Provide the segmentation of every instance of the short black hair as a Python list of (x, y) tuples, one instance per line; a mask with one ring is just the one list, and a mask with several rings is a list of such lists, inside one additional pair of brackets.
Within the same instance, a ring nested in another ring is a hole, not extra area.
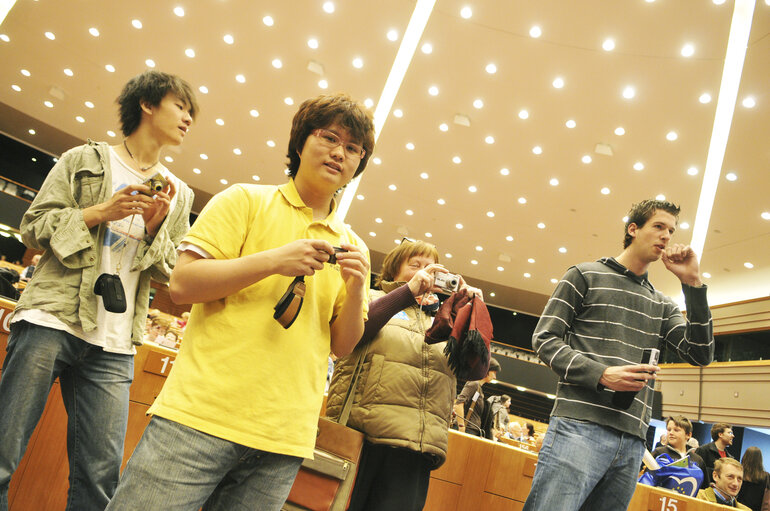
[(169, 92), (173, 93), (189, 107), (190, 115), (194, 120), (199, 109), (196, 97), (191, 86), (186, 81), (175, 75), (155, 70), (149, 70), (128, 80), (116, 102), (119, 106), (119, 114), (122, 134), (127, 137), (137, 130), (143, 117), (141, 107), (143, 103), (157, 107)]
[(657, 210), (662, 210), (671, 214), (678, 220), (680, 211), (680, 207), (668, 201), (656, 200), (645, 200), (632, 205), (628, 213), (624, 228), (624, 236), (623, 249), (627, 248), (632, 242), (634, 238), (628, 234), (628, 227), (633, 223), (639, 228), (643, 227), (648, 220), (652, 217)]

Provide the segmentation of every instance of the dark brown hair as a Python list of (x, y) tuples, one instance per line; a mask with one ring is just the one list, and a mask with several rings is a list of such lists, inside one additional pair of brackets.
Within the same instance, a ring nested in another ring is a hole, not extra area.
[(711, 437), (713, 441), (716, 441), (721, 433), (728, 429), (731, 429), (731, 425), (726, 423), (715, 423), (711, 429)]
[(122, 133), (127, 137), (136, 131), (141, 123), (142, 115), (142, 103), (157, 107), (169, 92), (173, 93), (189, 107), (190, 115), (194, 120), (199, 109), (196, 97), (190, 85), (178, 76), (155, 70), (149, 70), (128, 80), (116, 102), (119, 106), (119, 115)]
[(354, 178), (363, 172), (374, 149), (374, 134), (373, 113), (362, 104), (354, 100), (347, 94), (340, 93), (332, 95), (323, 95), (303, 101), (293, 119), (287, 155), (288, 159), (288, 175), (293, 178), (299, 169), (301, 153), (307, 138), (314, 129), (327, 128), (336, 122), (347, 129), (355, 142), (363, 146), (365, 153), (356, 170)]
[(396, 278), (403, 263), (416, 256), (420, 256), (433, 258), (435, 263), (438, 263), (438, 253), (436, 247), (423, 241), (417, 240), (411, 240), (403, 239), (399, 245), (388, 253), (384, 259), (381, 274), (377, 279), (375, 284), (378, 288), (383, 281), (388, 282), (392, 282)]
[(758, 447), (753, 446), (746, 449), (746, 450), (741, 461), (744, 469), (744, 479), (751, 482), (761, 483), (765, 481), (767, 476), (764, 469), (762, 453)]
[(680, 212), (680, 207), (668, 201), (652, 200), (646, 200), (633, 204), (627, 215), (627, 220), (625, 224), (624, 231), (625, 232), (623, 245), (624, 249), (631, 245), (634, 238), (628, 234), (628, 229), (631, 223), (636, 224), (637, 228), (643, 227), (648, 220), (654, 215), (657, 210), (662, 210), (671, 214), (678, 220), (678, 216)]
[(666, 419), (666, 426), (670, 422), (674, 422), (674, 424), (683, 429), (686, 434), (692, 434), (693, 429), (691, 421), (685, 417), (681, 415), (671, 416)]

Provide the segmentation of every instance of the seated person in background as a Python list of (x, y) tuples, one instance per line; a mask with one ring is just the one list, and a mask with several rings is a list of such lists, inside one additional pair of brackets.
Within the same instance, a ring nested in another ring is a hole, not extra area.
[(736, 497), (739, 493), (743, 482), (743, 467), (738, 461), (732, 458), (724, 458), (716, 460), (714, 470), (712, 474), (714, 485), (706, 489), (700, 490), (698, 494), (699, 499), (739, 509), (751, 511), (751, 509), (737, 501)]
[(482, 422), (482, 418), (484, 415), (485, 401), (482, 389), (483, 385), (497, 378), (497, 374), (500, 370), (500, 364), (495, 358), (491, 358), (488, 372), (486, 377), (480, 380), (467, 382), (462, 391), (455, 401), (454, 410), (457, 417), (459, 431), (486, 438), (491, 438), (491, 431), (485, 431)]
[(694, 451), (699, 447), (699, 443), (697, 439), (696, 438), (691, 436), (687, 441), (687, 445), (688, 453), (692, 451)]
[(168, 326), (168, 321), (159, 317), (151, 320), (151, 324), (149, 329), (145, 332), (144, 341), (151, 341), (160, 344), (159, 339), (165, 336)]
[[(687, 449), (688, 451), (687, 441), (691, 438), (692, 432), (692, 424), (688, 419), (680, 415), (670, 417), (666, 420), (668, 444), (655, 449), (652, 453), (653, 457), (657, 457), (661, 454), (666, 453), (675, 461), (688, 456)], [(698, 465), (704, 473), (703, 482), (700, 488), (708, 488), (708, 478), (706, 472), (706, 466), (703, 459), (695, 453), (689, 453), (690, 460)]]
[(696, 453), (704, 460), (707, 471), (709, 483), (712, 482), (711, 475), (714, 470), (716, 460), (727, 457), (734, 458), (726, 449), (732, 445), (734, 437), (731, 425), (724, 423), (715, 423), (711, 429), (711, 434), (712, 442), (703, 445), (696, 449)]
[(170, 348), (175, 349), (178, 347), (179, 339), (179, 331), (173, 327), (169, 327), (164, 336), (159, 336), (156, 341), (160, 345)]
[(523, 430), (522, 441), (529, 442), (533, 442), (535, 435), (535, 429), (533, 424), (528, 421), (525, 425), (525, 430)]
[(42, 254), (36, 254), (32, 257), (31, 264), (27, 266), (20, 276), (20, 281), (29, 281), (34, 273), (35, 268), (39, 262)]
[(493, 430), (493, 438), (497, 439), (502, 436), (507, 432), (509, 420), (509, 410), (511, 402), (511, 397), (505, 394), (501, 396), (493, 396), (488, 399), (492, 406), (493, 422), (492, 426)]
[(658, 442), (655, 444), (654, 448), (656, 449), (662, 446), (668, 445), (667, 444), (667, 433), (663, 433), (660, 437)]
[(508, 426), (508, 430), (505, 437), (516, 440), (520, 440), (522, 435), (523, 429), (520, 423), (516, 421), (511, 421)]
[(764, 469), (762, 454), (761, 450), (757, 447), (748, 447), (743, 455), (742, 464), (744, 471), (744, 479), (739, 493), (737, 499), (754, 511), (762, 511), (763, 499), (766, 491), (770, 491), (770, 475)]

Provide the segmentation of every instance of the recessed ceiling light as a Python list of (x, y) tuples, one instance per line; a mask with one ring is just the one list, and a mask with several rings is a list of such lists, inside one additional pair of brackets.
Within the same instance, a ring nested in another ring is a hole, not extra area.
[(393, 111), (393, 115), (398, 118), (402, 118), (403, 116), (403, 111), (400, 109), (396, 109)]
[(285, 104), (290, 106), (294, 104), (294, 100), (290, 97), (287, 97), (283, 99)]
[(11, 87), (14, 91), (19, 92), (22, 90), (18, 85), (14, 84)]
[(500, 174), (504, 176), (506, 176), (510, 174), (510, 172), (508, 168), (501, 168), (500, 170)]
[(20, 72), (23, 76), (28, 77), (32, 76), (31, 75), (31, 73), (26, 69), (21, 69)]
[(369, 234), (372, 237), (376, 237), (376, 233), (372, 231), (370, 231)]
[(446, 123), (442, 123), (441, 125), (440, 123), (439, 129), (444, 132), (448, 131), (449, 127)]
[(643, 163), (639, 161), (636, 161), (633, 166), (634, 170), (639, 171), (643, 170), (645, 167)]
[(533, 264), (536, 262), (534, 258), (528, 258), (528, 263)]
[(131, 23), (136, 29), (140, 29), (144, 26), (143, 25), (141, 21), (137, 19), (133, 19)]
[(622, 96), (627, 99), (631, 99), (635, 97), (636, 92), (633, 86), (627, 86), (623, 89), (622, 94)]
[(567, 252), (567, 248), (565, 247), (561, 247), (557, 250), (562, 254)]
[(333, 2), (329, 1), (328, 1), (323, 4), (323, 10), (327, 13), (332, 14), (335, 10), (335, 6)]
[(116, 133), (114, 131), (110, 130), (108, 130), (107, 133), (108, 136), (113, 138), (116, 137)]
[(485, 137), (485, 142), (488, 144), (494, 144), (495, 140), (493, 136), (489, 135)]
[(233, 151), (234, 154), (237, 155), (242, 155), (242, 150), (238, 148), (234, 148)]
[(494, 218), (495, 214), (493, 211), (489, 211), (485, 214), (490, 218)]
[(373, 163), (377, 165), (380, 165), (382, 161), (379, 157), (373, 157), (372, 160)]
[(529, 116), (529, 112), (525, 109), (523, 109), (519, 111), (518, 116), (520, 119), (524, 120), (528, 118)]
[(690, 175), (693, 176), (698, 174), (698, 170), (696, 167), (692, 166), (693, 167), (688, 168), (687, 172), (689, 176)]
[(72, 77), (74, 74), (72, 70), (68, 68), (65, 68), (63, 71), (66, 76)]
[(473, 101), (473, 106), (478, 109), (482, 108), (484, 105), (484, 101), (479, 98), (478, 98)]
[(221, 180), (220, 178), (220, 183), (224, 185), (227, 185), (228, 183), (227, 179), (222, 178)]
[(51, 101), (47, 100), (45, 102), (44, 100), (44, 105), (49, 108), (53, 108), (54, 106), (54, 105)]
[(193, 173), (197, 174), (201, 174), (201, 170), (198, 168), (194, 168), (192, 169)]
[(537, 224), (537, 227), (540, 229), (545, 229), (546, 225), (542, 222), (541, 222)]
[(728, 181), (735, 181), (737, 180), (737, 176), (734, 172), (730, 172), (726, 174), (725, 177)]
[(412, 210), (408, 209), (404, 212), (409, 216), (411, 216), (415, 213)]
[(495, 64), (493, 63), (489, 63), (485, 68), (485, 69), (488, 74), (494, 74), (497, 72), (497, 68)]
[(452, 159), (453, 163), (458, 164), (460, 164), (462, 160), (461, 159), (459, 156), (454, 156)]
[(604, 40), (602, 44), (602, 48), (606, 51), (611, 51), (615, 49), (615, 43), (614, 39), (610, 38), (608, 38)]
[(590, 155), (586, 155), (582, 156), (581, 160), (584, 164), (588, 164), (591, 163), (592, 159)]
[(364, 106), (365, 104), (366, 108), (372, 108), (374, 105), (374, 101), (370, 98), (366, 98), (364, 101)]
[(202, 153), (199, 155), (202, 160), (207, 160), (208, 158), (207, 154), (203, 153)]
[(478, 261), (474, 259), (473, 259), (470, 261), (472, 265), (477, 265), (478, 263)]
[(468, 19), (472, 17), (472, 10), (470, 6), (465, 6), (460, 10), (460, 14), (464, 19)]
[(529, 32), (529, 35), (533, 38), (538, 38), (542, 35), (542, 31), (540, 27), (536, 25), (532, 26)]
[(526, 278), (530, 278), (531, 276), (531, 274), (527, 272), (526, 272), (522, 275)]
[(422, 172), (420, 175), (421, 178), (424, 179), (424, 180), (429, 178), (429, 174), (425, 172)]
[(742, 106), (746, 108), (752, 108), (756, 106), (756, 102), (754, 98), (755, 97), (749, 96), (742, 100)]
[(145, 63), (148, 67), (153, 68), (154, 68), (156, 64), (155, 64), (154, 60), (150, 59), (146, 59)]
[(725, 3), (725, 0), (712, 0), (715, 5), (721, 5)]
[(711, 278), (711, 274), (707, 272), (703, 272), (702, 274), (704, 278)]
[(671, 131), (666, 134), (666, 139), (670, 141), (674, 141), (677, 140), (678, 136), (677, 132)]
[(359, 69), (363, 67), (363, 62), (362, 58), (358, 57), (356, 57), (352, 60), (352, 64), (355, 68)]
[(458, 229), (463, 229), (463, 225), (460, 223), (458, 223), (454, 226)]
[(37, 158), (36, 157), (32, 157), (31, 160), (31, 161), (36, 162), (37, 162)]
[(45, 32), (45, 37), (49, 39), (50, 40), (55, 40), (55, 36), (52, 32), (48, 31), (49, 32)]
[(656, 196), (656, 200), (663, 201), (667, 200), (666, 199), (665, 195), (661, 194), (659, 194)]
[(699, 98), (699, 102), (703, 104), (707, 104), (711, 102), (711, 95), (707, 93), (703, 93)]
[(319, 46), (318, 40), (314, 38), (310, 38), (307, 42), (308, 47), (312, 49), (317, 49)]
[(274, 68), (278, 69), (282, 68), (282, 62), (280, 59), (276, 58), (277, 59), (273, 59), (271, 63)]
[(178, 16), (178, 17), (182, 17), (185, 15), (185, 11), (184, 10), (181, 6), (178, 6), (173, 9), (174, 14)]
[(446, 253), (445, 256), (446, 258), (451, 259), (453, 257), (451, 253)]
[(509, 236), (511, 235), (507, 236), (506, 235), (506, 240), (510, 242), (512, 242), (514, 240), (513, 236)]
[(686, 43), (682, 48), (680, 52), (683, 57), (688, 57), (688, 58), (694, 55), (695, 50), (694, 45), (690, 43)]
[(444, 199), (440, 198), (436, 200), (439, 205), (445, 205), (446, 203), (446, 201)]
[(687, 222), (683, 222), (679, 225), (680, 227), (680, 228), (684, 230), (688, 230), (690, 228), (690, 224)]
[(0, 40), (2, 40), (4, 42), (10, 42), (10, 38), (5, 34), (0, 34)]
[(625, 130), (623, 127), (619, 127), (615, 129), (614, 132), (617, 136), (622, 136), (625, 134)]
[(473, 185), (472, 185), (468, 187), (468, 191), (472, 193), (475, 193), (477, 191), (477, 187)]
[(572, 129), (576, 127), (576, 121), (572, 119), (570, 119), (565, 122), (565, 126), (570, 129)]
[(558, 280), (555, 278), (551, 278), (550, 281), (553, 285), (554, 284), (558, 283)]
[(85, 119), (81, 116), (76, 116), (75, 118), (77, 122), (82, 123), (86, 122), (85, 121)]
[(432, 44), (427, 42), (422, 45), (421, 50), (424, 54), (431, 54), (433, 50)]
[(207, 94), (209, 91), (207, 87), (203, 85), (199, 87), (199, 91), (204, 94)]
[(185, 51), (185, 55), (190, 58), (194, 58), (196, 54), (195, 53), (194, 49), (190, 48), (187, 48)]
[(397, 189), (396, 185), (395, 184), (391, 184), (388, 186), (389, 190), (394, 191), (398, 190)]
[(624, 223), (627, 223), (629, 219), (629, 217), (628, 216), (624, 216), (622, 219), (623, 224)]
[(556, 178), (551, 178), (549, 182), (550, 185), (553, 186), (558, 186), (559, 184), (559, 180)]
[(269, 15), (267, 15), (262, 18), (262, 20), (263, 24), (269, 27), (272, 27), (274, 24), (274, 19)]
[(610, 190), (608, 187), (604, 187), (599, 191), (604, 195), (609, 195), (611, 191)]
[(754, 266), (751, 262), (745, 262), (744, 265), (747, 269), (751, 269), (755, 267)]
[(98, 29), (94, 27), (90, 27), (89, 32), (92, 36), (97, 37), (101, 34), (100, 33)]
[(223, 37), (223, 39), (225, 43), (230, 45), (234, 44), (234, 37), (230, 34), (225, 34)]
[(524, 197), (519, 197), (518, 199), (518, 203), (522, 204), (526, 204), (527, 203), (527, 199)]
[(479, 245), (478, 244), (475, 248), (475, 250), (479, 252), (483, 251), (483, 247)]
[(218, 117), (215, 121), (216, 124), (220, 126), (223, 126), (225, 123), (223, 119), (219, 118)]
[(439, 91), (438, 87), (434, 85), (429, 87), (428, 91), (430, 95), (434, 96), (438, 95)]
[(166, 162), (171, 163), (173, 162), (173, 158), (171, 156), (167, 156), (164, 158)]
[(564, 87), (564, 82), (563, 78), (559, 77), (558, 77), (553, 80), (552, 84), (554, 88), (560, 89)]
[(318, 81), (318, 84), (319, 88), (323, 89), (327, 89), (328, 87), (328, 82), (326, 79), (322, 79)]
[(407, 150), (413, 150), (415, 149), (415, 145), (413, 143), (409, 142), (405, 145), (405, 146)]
[(35, 135), (36, 133), (37, 132), (33, 129), (29, 129), (28, 132), (31, 135)]
[(380, 224), (384, 222), (383, 221), (382, 218), (377, 217), (376, 219), (375, 217), (375, 222)]
[(497, 270), (501, 272), (504, 271), (504, 267), (500, 266), (499, 267), (498, 265)]
[(398, 36), (398, 31), (394, 29), (389, 29), (386, 35), (387, 39), (391, 41), (395, 41), (398, 40), (399, 34)]
[(535, 146), (532, 148), (532, 152), (537, 155), (543, 154), (542, 153), (542, 148), (539, 146)]
[(84, 104), (87, 108), (93, 109), (96, 106), (90, 101), (85, 101)]
[(761, 218), (765, 220), (770, 220), (770, 211), (765, 211), (760, 214)]

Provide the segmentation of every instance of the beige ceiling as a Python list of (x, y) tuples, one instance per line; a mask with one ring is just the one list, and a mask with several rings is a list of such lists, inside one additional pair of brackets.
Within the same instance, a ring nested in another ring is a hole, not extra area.
[[(623, 218), (632, 202), (662, 194), (683, 206), (680, 221), (693, 225), (707, 156), (734, 2), (715, 5), (711, 0), (537, 0), (438, 0), (419, 44), (431, 43), (433, 53), (416, 52), (392, 108), (403, 110), (403, 117), (388, 116), (374, 155), (382, 161), (368, 166), (346, 219), (368, 244), (376, 265), (403, 235), (435, 242), (446, 265), (483, 288), (490, 303), (537, 314), (568, 265), (621, 252)], [(181, 75), (195, 87), (206, 86), (209, 94), (198, 93), (202, 111), (182, 147), (167, 150), (172, 171), (196, 188), (213, 194), (225, 188), (219, 181), (274, 183), (284, 182), (285, 152), (292, 115), (301, 101), (323, 92), (317, 82), (326, 78), (329, 92), (342, 91), (377, 102), (416, 3), (411, 1), (337, 0), (334, 13), (324, 13), (322, 1), (180, 0), (176, 1), (18, 0), (0, 29), (11, 41), (0, 41), (0, 102), (33, 119), (3, 124), (8, 134), (51, 152), (60, 146), (47, 133), (58, 130), (74, 137), (113, 140), (106, 131), (118, 131), (114, 100), (123, 84), (153, 60), (159, 69)], [(770, 292), (770, 223), (759, 215), (769, 210), (770, 104), (770, 6), (762, 0), (756, 6), (741, 86), (702, 261), (713, 304), (766, 295)], [(658, 263), (650, 270), (653, 284), (667, 294), (679, 296), (677, 280)], [(675, 233), (676, 242), (689, 243), (692, 227)], [(597, 143), (610, 145), (613, 157), (593, 152)], [(628, 84), (636, 88), (634, 99), (624, 99), (620, 93)], [(470, 128), (453, 123), (456, 113), (470, 118)], [(602, 42), (610, 36), (617, 43), (614, 51), (603, 51)], [(323, 77), (308, 70), (310, 60), (323, 65)], [(696, 50), (690, 59), (679, 54), (688, 41)], [(470, 20), (459, 15), (465, 4), (474, 10)], [(533, 24), (543, 29), (539, 39), (528, 35)], [(740, 105), (747, 95), (756, 100), (754, 109)], [(714, 99), (706, 105), (698, 101), (705, 91)], [(562, 89), (551, 86), (557, 76), (565, 81)], [(724, 179), (729, 170), (738, 174), (734, 183)], [(398, 33), (395, 43), (385, 36), (392, 28)], [(351, 65), (356, 56), (364, 61), (360, 70)], [(679, 134), (676, 142), (665, 139), (670, 130)], [(186, 9), (182, 18), (172, 12), (177, 5)], [(494, 75), (484, 71), (489, 62), (497, 66)], [(318, 39), (318, 49), (307, 46), (310, 37)], [(235, 44), (225, 44), (223, 35), (232, 34)], [(131, 20), (140, 19), (144, 28), (134, 29)], [(266, 14), (274, 19), (273, 27), (262, 22)], [(434, 84), (440, 91), (435, 97), (427, 92)], [(517, 115), (524, 108), (530, 115), (525, 121)]]

